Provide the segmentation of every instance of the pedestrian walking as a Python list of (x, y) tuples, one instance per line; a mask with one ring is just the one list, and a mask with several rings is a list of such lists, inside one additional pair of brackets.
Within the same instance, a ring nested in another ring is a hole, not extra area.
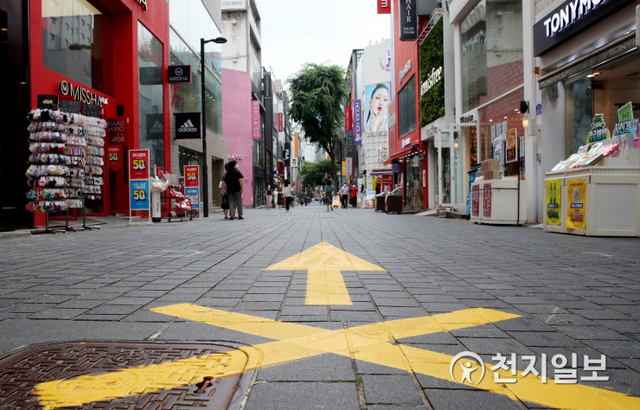
[(357, 198), (359, 190), (358, 189), (356, 185), (357, 184), (352, 184), (350, 190), (350, 198), (351, 204), (353, 209), (357, 208)]
[(267, 210), (270, 210), (272, 205), (273, 196), (272, 192), (271, 185), (268, 185), (267, 189), (265, 192), (266, 200), (266, 204)]
[(346, 182), (345, 182), (343, 186), (340, 190), (341, 196), (341, 206), (343, 209), (347, 209), (348, 205), (349, 188)]
[(229, 199), (226, 188), (225, 178), (227, 174), (228, 170), (228, 163), (224, 165), (225, 172), (222, 175), (219, 184), (219, 188), (221, 192), (221, 207), (224, 211), (224, 219), (228, 219), (229, 207)]
[(283, 187), (281, 186), (279, 191), (277, 199), (278, 209), (283, 209), (285, 204), (283, 192)]
[(292, 196), (291, 187), (288, 179), (285, 179), (284, 184), (283, 190), (283, 194), (285, 202), (286, 209), (287, 213), (292, 202)]
[(325, 203), (327, 207), (327, 211), (331, 210), (332, 211), (333, 211), (333, 207), (332, 205), (334, 188), (330, 179), (326, 179), (326, 185), (324, 186), (325, 198)]
[(361, 208), (363, 209), (365, 208), (366, 190), (364, 184), (361, 184), (360, 189), (361, 204)]
[(243, 175), (238, 169), (237, 161), (233, 160), (228, 163), (229, 169), (225, 177), (225, 182), (230, 202), (230, 215), (229, 219), (231, 220), (235, 219), (236, 209), (238, 213), (238, 219), (240, 220), (244, 219), (242, 209), (243, 179)]

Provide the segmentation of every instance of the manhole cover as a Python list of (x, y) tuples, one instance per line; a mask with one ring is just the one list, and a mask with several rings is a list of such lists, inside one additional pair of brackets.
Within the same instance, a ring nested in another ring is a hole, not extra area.
[[(249, 385), (251, 373), (242, 373), (247, 363), (247, 357), (243, 352), (228, 346), (209, 344), (173, 344), (157, 342), (66, 342), (40, 346), (19, 352), (0, 360), (0, 409), (32, 409), (171, 410), (195, 408), (212, 410), (229, 408), (232, 400), (240, 402)], [(215, 374), (229, 374), (229, 367), (240, 369), (239, 373), (217, 378)]]

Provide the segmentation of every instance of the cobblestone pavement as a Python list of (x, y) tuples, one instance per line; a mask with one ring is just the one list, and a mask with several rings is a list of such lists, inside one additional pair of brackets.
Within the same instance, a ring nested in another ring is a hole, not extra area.
[[(586, 374), (584, 356), (594, 359), (606, 355), (606, 381), (577, 381), (582, 385), (633, 396), (627, 401), (615, 402), (613, 408), (636, 408), (640, 395), (640, 239), (583, 237), (546, 233), (535, 227), (480, 226), (467, 221), (408, 215), (392, 215), (352, 209), (329, 212), (317, 204), (290, 210), (245, 210), (245, 220), (224, 221), (221, 213), (199, 221), (141, 226), (108, 225), (97, 231), (47, 235), (0, 235), (0, 351), (6, 356), (31, 345), (64, 341), (162, 341), (251, 346), (276, 340), (259, 331), (244, 331), (155, 312), (150, 309), (179, 304), (188, 304), (305, 326), (296, 329), (348, 330), (362, 325), (429, 316), (482, 307), (518, 316), (510, 319), (407, 337), (391, 343), (452, 356), (464, 351), (476, 352), (488, 365), (495, 365), (494, 354), (516, 354), (518, 372), (527, 367), (522, 355), (535, 355), (538, 370), (544, 353), (550, 379), (536, 394), (545, 395), (545, 386), (555, 386), (551, 358), (559, 353), (567, 357), (569, 369), (573, 353), (577, 354), (578, 379)], [(316, 353), (257, 369), (241, 406), (248, 410), (289, 409), (515, 409), (557, 407), (500, 394), (415, 371), (381, 365), (381, 361), (362, 359), (354, 346), (345, 353)], [(353, 304), (332, 306), (306, 305), (307, 271), (263, 270), (323, 241), (387, 270), (374, 272), (341, 272)]]

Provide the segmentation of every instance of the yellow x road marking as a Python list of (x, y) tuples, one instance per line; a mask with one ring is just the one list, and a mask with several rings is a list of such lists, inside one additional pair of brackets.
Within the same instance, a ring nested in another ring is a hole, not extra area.
[[(515, 315), (494, 310), (479, 308), (417, 318), (404, 319), (359, 326), (350, 329), (326, 330), (298, 324), (279, 322), (263, 318), (202, 307), (189, 304), (178, 304), (151, 309), (157, 312), (254, 335), (279, 340), (259, 344), (230, 352), (230, 358), (247, 355), (249, 360), (228, 361), (229, 365), (211, 375), (210, 361), (220, 362), (220, 358), (210, 355), (173, 362), (121, 370), (103, 374), (83, 376), (70, 380), (61, 380), (38, 384), (34, 390), (46, 410), (141, 394), (182, 385), (194, 384), (206, 377), (220, 378), (328, 353), (336, 354), (381, 365), (434, 377), (450, 381), (449, 366), (454, 356), (391, 343), (398, 339), (476, 326), (519, 317)], [(490, 376), (473, 386), (515, 399), (563, 409), (599, 410), (640, 408), (640, 399), (615, 392), (582, 385), (542, 384), (540, 377), (530, 375), (517, 377), (517, 383), (508, 385), (495, 384)], [(515, 377), (505, 373), (500, 377)], [(490, 366), (484, 365), (489, 373)]]

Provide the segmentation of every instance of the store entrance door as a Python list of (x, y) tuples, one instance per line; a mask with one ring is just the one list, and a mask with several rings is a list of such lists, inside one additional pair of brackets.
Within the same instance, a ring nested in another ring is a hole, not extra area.
[(477, 129), (475, 123), (451, 123), (449, 130), (441, 132), (441, 142), (438, 155), (439, 163), (439, 179), (438, 184), (441, 191), (439, 194), (442, 199), (441, 204), (446, 207), (451, 207), (460, 210), (466, 209), (467, 193), (466, 180), (465, 176), (469, 169), (468, 162), (477, 160), (477, 146), (476, 139)]

